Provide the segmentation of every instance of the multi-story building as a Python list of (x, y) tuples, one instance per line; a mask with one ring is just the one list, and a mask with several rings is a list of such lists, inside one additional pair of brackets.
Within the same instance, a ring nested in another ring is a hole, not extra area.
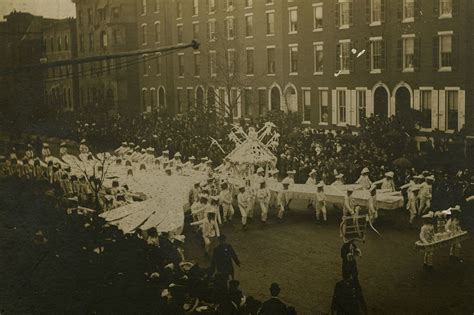
[[(4, 17), (5, 21), (0, 22), (0, 68), (5, 68), (26, 65), (39, 65), (43, 54), (42, 28), (55, 22), (55, 20), (45, 18), (27, 13), (14, 11)], [(15, 119), (25, 119), (43, 111), (44, 74), (42, 69), (38, 67), (32, 67), (27, 70), (4, 72), (0, 73), (0, 111), (9, 117), (15, 117)]]
[[(73, 111), (76, 106), (79, 106), (79, 94), (78, 65), (76, 64), (57, 67), (53, 67), (46, 70), (45, 93), (49, 107), (53, 110), (66, 111)], [(69, 60), (77, 57), (77, 41), (76, 20), (72, 18), (60, 20), (43, 29), (44, 55), (45, 61), (50, 62), (65, 60)]]
[[(78, 58), (106, 55), (137, 50), (138, 46), (136, 25), (137, 19), (136, 6), (133, 1), (125, 0), (72, 0), (76, 5), (77, 40), (78, 44)], [(98, 111), (129, 113), (136, 113), (140, 111), (139, 102), (139, 90), (138, 71), (139, 59), (132, 58), (106, 59), (79, 65), (78, 69), (79, 77), (79, 92), (81, 106), (92, 108)]]
[(185, 111), (189, 106), (215, 104), (227, 115), (238, 117), (255, 117), (272, 108), (299, 112), (305, 124), (332, 129), (341, 126), (357, 126), (362, 116), (374, 114), (385, 115), (412, 115), (415, 109), (422, 120), (421, 130), (439, 129), (448, 132), (461, 129), (464, 124), (470, 129), (474, 129), (473, 119), (465, 119), (474, 116), (474, 64), (468, 53), (473, 49), (474, 36), (468, 25), (474, 18), (474, 3), (469, 0), (365, 0), (309, 0), (136, 0), (138, 11), (138, 34), (142, 46), (183, 43), (196, 39), (202, 44), (198, 51), (184, 50), (168, 57), (165, 63), (140, 68), (142, 109), (149, 109), (158, 104), (171, 108), (177, 113)]

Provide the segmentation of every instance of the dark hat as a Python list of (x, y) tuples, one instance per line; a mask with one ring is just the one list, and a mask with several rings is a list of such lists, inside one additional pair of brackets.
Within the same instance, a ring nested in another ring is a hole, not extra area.
[(274, 289), (279, 290), (280, 290), (280, 288), (278, 284), (279, 283), (272, 283), (270, 287), (270, 290), (276, 290)]

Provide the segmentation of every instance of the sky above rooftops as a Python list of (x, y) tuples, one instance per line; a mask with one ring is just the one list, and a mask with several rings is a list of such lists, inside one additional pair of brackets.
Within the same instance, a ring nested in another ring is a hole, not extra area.
[(31, 13), (35, 15), (43, 16), (47, 18), (58, 18), (75, 17), (75, 6), (71, 0), (0, 0), (0, 20), (4, 20), (4, 16), (9, 14), (12, 10)]

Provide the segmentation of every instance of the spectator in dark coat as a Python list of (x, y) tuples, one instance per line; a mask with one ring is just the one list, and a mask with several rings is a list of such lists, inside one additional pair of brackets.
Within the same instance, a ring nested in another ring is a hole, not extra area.
[(260, 315), (286, 315), (287, 309), (286, 304), (281, 301), (278, 296), (281, 290), (280, 289), (279, 285), (276, 283), (272, 283), (270, 288), (271, 298), (263, 303), (258, 313)]
[(365, 314), (367, 313), (367, 309), (364, 298), (361, 291), (359, 286), (355, 283), (349, 273), (343, 274), (343, 279), (336, 284), (333, 296), (331, 309), (331, 313), (339, 315), (352, 315)]
[(224, 234), (218, 237), (219, 243), (214, 250), (210, 269), (213, 274), (215, 271), (222, 274), (227, 280), (229, 276), (234, 280), (234, 270), (233, 263), (240, 267), (240, 262), (233, 248), (230, 244), (226, 243), (226, 238)]

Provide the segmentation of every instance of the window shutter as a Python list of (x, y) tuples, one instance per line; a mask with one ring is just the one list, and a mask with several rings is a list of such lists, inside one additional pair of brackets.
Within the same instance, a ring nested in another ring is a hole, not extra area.
[(421, 18), (422, 14), (420, 7), (420, 0), (415, 0), (414, 3), (414, 12), (415, 10), (414, 15), (415, 19)]
[(340, 52), (341, 54), (340, 48), (341, 50), (340, 44), (337, 44), (336, 47), (336, 51), (335, 68), (337, 73), (340, 69)]
[(434, 18), (438, 18), (440, 14), (440, 0), (433, 0), (433, 14)]
[(365, 55), (366, 63), (366, 67), (369, 73), (371, 70), (371, 43), (369, 39), (366, 39)]
[(459, 0), (452, 0), (452, 15), (453, 17), (458, 16), (459, 12)]
[(403, 17), (403, 0), (399, 0), (398, 2), (397, 0), (397, 19), (400, 21), (402, 21)]
[(461, 129), (465, 123), (465, 92), (464, 90), (460, 90), (458, 93), (458, 130), (462, 130)]
[(356, 90), (347, 90), (346, 93), (346, 99), (349, 100), (350, 117), (349, 124), (355, 126), (357, 125), (357, 111), (356, 94)]
[(369, 24), (371, 23), (371, 0), (366, 0), (365, 3), (366, 1), (365, 7), (366, 23)]
[(381, 21), (382, 23), (385, 22), (385, 8), (386, 8), (385, 4), (385, 0), (381, 0)]
[(403, 68), (403, 40), (401, 39), (400, 38), (397, 42), (397, 69), (401, 71)]
[(438, 105), (439, 103), (438, 110), (438, 129), (442, 131), (446, 130), (446, 116), (445, 118), (446, 107), (445, 90), (440, 90), (439, 92)]
[(353, 25), (353, 4), (351, 0), (349, 3), (349, 25)]
[(438, 90), (433, 90), (432, 93), (432, 106), (431, 110), (432, 118), (431, 127), (433, 130), (439, 128), (438, 123), (439, 118), (438, 107)]
[(372, 95), (372, 91), (370, 90), (366, 90), (366, 117), (370, 117), (374, 112), (374, 108)]
[(227, 26), (228, 20), (226, 19), (224, 19), (224, 36), (227, 40), (228, 36), (228, 24)]
[(452, 71), (456, 71), (459, 67), (460, 58), (459, 57), (459, 48), (458, 50), (459, 42), (458, 37), (455, 35), (453, 35), (452, 38), (452, 50), (451, 63), (451, 67)]
[(336, 3), (335, 6), (335, 26), (337, 29), (340, 25), (340, 8), (339, 3)]
[(413, 108), (418, 111), (420, 110), (420, 90), (414, 90), (414, 95)]
[(233, 19), (233, 33), (234, 33), (233, 35), (236, 40), (238, 37), (238, 29), (239, 31), (237, 19)]
[(421, 41), (419, 37), (415, 37), (414, 42), (414, 71), (419, 71), (420, 69), (420, 63), (421, 45)]
[(333, 125), (337, 125), (337, 105), (336, 94), (336, 90), (332, 90), (332, 96), (331, 100), (332, 104), (332, 115), (331, 120), (332, 118), (332, 123)]
[(385, 40), (382, 40), (381, 43), (381, 70), (385, 70), (386, 68), (386, 59), (387, 61), (386, 54), (386, 50), (387, 52), (385, 45)]
[(433, 71), (438, 71), (439, 67), (439, 36), (434, 36), (432, 42), (433, 40), (432, 49), (432, 61)]

